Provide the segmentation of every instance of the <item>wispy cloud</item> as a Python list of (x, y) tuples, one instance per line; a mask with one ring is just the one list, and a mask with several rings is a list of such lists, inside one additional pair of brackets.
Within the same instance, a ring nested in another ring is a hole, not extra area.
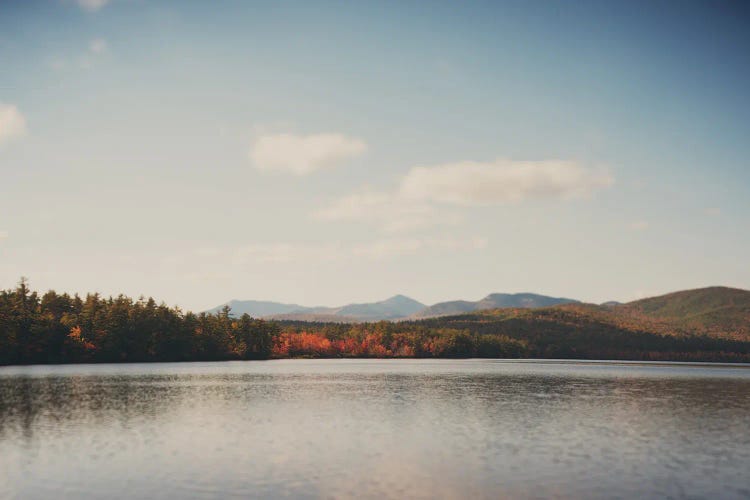
[(77, 55), (70, 55), (67, 57), (57, 57), (51, 60), (49, 64), (52, 69), (56, 71), (61, 71), (77, 67), (84, 69), (89, 69), (96, 63), (98, 59), (104, 57), (109, 50), (109, 46), (106, 40), (102, 38), (96, 38), (89, 41), (88, 46)]
[(574, 162), (553, 160), (545, 161), (522, 161), (499, 160), (492, 162), (463, 162), (413, 168), (401, 182), (400, 193), (407, 198), (459, 205), (480, 205), (500, 203), (515, 203), (534, 198), (568, 199), (585, 196), (598, 189), (610, 186), (614, 181), (612, 175), (587, 169)]
[(27, 131), (27, 126), (25, 117), (18, 109), (15, 105), (0, 103), (0, 145), (19, 139), (26, 135)]
[(249, 156), (255, 167), (261, 170), (284, 172), (299, 175), (305, 175), (324, 168), (332, 167), (346, 160), (361, 156), (367, 149), (367, 145), (363, 140), (338, 133), (326, 133), (306, 135), (298, 135), (286, 133), (261, 135), (255, 140), (250, 149)]
[(103, 56), (108, 50), (108, 45), (105, 39), (97, 38), (89, 42), (87, 54), (80, 59), (79, 64), (81, 68), (87, 69), (94, 65), (97, 59)]
[(97, 38), (89, 41), (89, 51), (94, 54), (101, 54), (107, 51), (108, 47), (107, 41), (101, 38)]
[(77, 5), (84, 10), (91, 12), (94, 12), (99, 10), (110, 2), (110, 0), (76, 0)]
[(413, 167), (402, 179), (392, 192), (375, 192), (367, 190), (345, 196), (311, 214), (314, 219), (332, 221), (363, 221), (377, 224), (382, 229), (390, 232), (434, 225), (456, 224), (463, 219), (454, 209), (460, 207), (520, 202), (530, 199), (568, 199), (587, 196), (596, 190), (609, 186), (615, 181), (609, 173), (587, 169), (573, 162), (559, 161), (519, 162), (504, 160), (493, 162), (464, 162), (431, 166)]
[(328, 206), (316, 211), (312, 215), (313, 219), (328, 221), (366, 221), (376, 224), (386, 232), (394, 232), (405, 231), (451, 221), (455, 223), (460, 222), (460, 217), (442, 215), (434, 205), (416, 200), (405, 199), (397, 193), (376, 192), (365, 190), (339, 199)]
[(200, 269), (213, 267), (216, 261), (222, 261), (234, 269), (251, 268), (257, 266), (269, 266), (312, 265), (357, 260), (374, 261), (434, 253), (438, 254), (481, 251), (487, 247), (487, 239), (478, 236), (465, 238), (444, 236), (435, 238), (386, 238), (354, 243), (332, 242), (274, 242), (252, 243), (229, 247), (201, 247), (183, 254), (170, 256), (163, 260), (163, 265), (173, 270)]
[(9, 235), (10, 234), (6, 231), (0, 231), (0, 240), (7, 238)]

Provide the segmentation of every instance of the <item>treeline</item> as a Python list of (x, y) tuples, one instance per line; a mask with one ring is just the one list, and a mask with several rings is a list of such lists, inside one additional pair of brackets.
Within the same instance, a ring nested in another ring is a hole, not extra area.
[(506, 309), (413, 321), (348, 324), (317, 323), (281, 321), (283, 343), (274, 343), (274, 356), (288, 356), (465, 357), (575, 359), (602, 359), (675, 361), (750, 362), (750, 342), (706, 335), (673, 328), (667, 324), (622, 317), (595, 306), (565, 305), (540, 309)]
[(309, 325), (299, 326), (284, 324), (281, 332), (275, 339), (272, 353), (274, 357), (371, 357), (380, 358), (403, 357), (448, 357), (461, 358), (474, 357), (497, 358), (514, 358), (527, 357), (529, 350), (527, 342), (521, 339), (514, 339), (504, 335), (488, 334), (474, 334), (467, 330), (458, 330), (447, 328), (426, 329), (421, 327), (411, 328), (402, 324), (383, 321), (376, 323), (366, 323), (348, 326), (344, 331), (340, 330), (337, 325)]
[(296, 322), (270, 322), (244, 316), (234, 317), (228, 307), (216, 314), (185, 312), (145, 298), (136, 300), (123, 296), (104, 298), (95, 293), (83, 297), (50, 291), (40, 295), (30, 290), (23, 279), (16, 289), (0, 291), (0, 364), (237, 360), (295, 357), (454, 357), (603, 359), (750, 362), (750, 342), (671, 331), (662, 324), (641, 323), (586, 306), (569, 306), (532, 310), (510, 309), (417, 321), (343, 324)]
[(82, 297), (49, 291), (42, 295), (30, 290), (23, 279), (16, 289), (0, 291), (0, 364), (172, 361), (250, 359), (264, 359), (270, 356), (274, 337), (279, 333), (278, 325), (249, 317), (231, 318), (228, 308), (215, 315), (186, 313), (145, 298), (136, 300), (123, 296), (104, 298), (95, 293)]
[(668, 322), (620, 315), (600, 306), (580, 304), (570, 304), (550, 308), (536, 309), (502, 309), (458, 316), (430, 319), (413, 323), (425, 328), (450, 328), (471, 331), (478, 335), (490, 334), (505, 335), (511, 338), (525, 340), (528, 344), (527, 356), (539, 358), (584, 359), (620, 359), (624, 360), (750, 362), (750, 342), (719, 336), (712, 336), (701, 330), (688, 330)]
[(348, 326), (345, 330), (338, 325), (308, 325), (310, 330), (252, 318), (245, 314), (237, 319), (227, 307), (217, 314), (183, 312), (146, 298), (136, 300), (123, 296), (104, 298), (97, 294), (89, 294), (83, 297), (49, 291), (41, 295), (31, 290), (23, 279), (16, 289), (0, 291), (0, 364), (39, 364), (52, 363), (238, 360), (295, 357), (520, 357), (528, 353), (526, 342), (501, 335), (477, 335), (453, 329), (400, 328), (396, 323), (383, 322)]

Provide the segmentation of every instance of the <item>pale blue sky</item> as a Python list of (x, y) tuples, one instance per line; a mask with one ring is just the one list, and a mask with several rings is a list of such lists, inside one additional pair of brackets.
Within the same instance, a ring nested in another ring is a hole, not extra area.
[(278, 300), (313, 305), (375, 300), (400, 292), (427, 303), (458, 298), (477, 299), (489, 293), (530, 291), (591, 301), (624, 300), (686, 288), (718, 284), (750, 288), (750, 126), (748, 9), (738, 3), (638, 2), (269, 2), (168, 2), (137, 0), (0, 2), (0, 287), (8, 288), (27, 275), (35, 288), (144, 295), (199, 311), (233, 298)]

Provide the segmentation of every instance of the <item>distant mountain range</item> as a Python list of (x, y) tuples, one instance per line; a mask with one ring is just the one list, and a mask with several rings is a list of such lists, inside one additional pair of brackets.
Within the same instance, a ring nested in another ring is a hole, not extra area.
[(443, 302), (427, 307), (413, 314), (413, 318), (427, 318), (459, 314), (476, 311), (500, 308), (533, 308), (548, 307), (568, 303), (578, 303), (579, 301), (566, 298), (559, 298), (529, 293), (508, 294), (504, 293), (493, 293), (476, 302), (461, 300)]
[[(296, 305), (243, 301), (229, 302), (237, 315), (244, 313), (276, 319), (289, 328), (302, 328), (311, 333), (336, 327), (328, 323), (349, 323), (387, 319), (399, 321), (395, 328), (408, 332), (415, 328), (426, 331), (467, 332), (480, 338), (484, 335), (503, 336), (526, 343), (528, 356), (560, 358), (737, 361), (747, 362), (750, 357), (750, 290), (716, 286), (676, 292), (626, 303), (611, 301), (599, 305), (535, 294), (492, 294), (479, 301), (450, 301), (427, 306), (407, 297), (396, 296), (381, 302), (348, 305), (336, 308), (307, 308)], [(343, 336), (350, 327), (346, 325), (341, 331)], [(350, 328), (367, 329), (366, 324)]]
[(498, 308), (538, 308), (580, 302), (572, 299), (552, 297), (529, 293), (508, 294), (504, 293), (493, 293), (478, 301), (457, 300), (439, 303), (429, 306), (403, 295), (397, 295), (382, 301), (367, 303), (357, 303), (336, 307), (308, 307), (294, 304), (249, 300), (233, 300), (207, 311), (213, 313), (226, 306), (230, 307), (233, 314), (238, 316), (246, 313), (251, 316), (256, 317), (285, 320), (328, 322), (357, 322), (432, 318)]

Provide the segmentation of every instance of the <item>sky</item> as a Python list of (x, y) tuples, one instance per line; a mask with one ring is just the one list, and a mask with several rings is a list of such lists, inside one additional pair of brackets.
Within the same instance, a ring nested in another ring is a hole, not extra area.
[(426, 303), (457, 299), (476, 300), (492, 292), (533, 292), (594, 302), (632, 299), (715, 284), (750, 289), (750, 8), (741, 2), (544, 2), (290, 1), (4, 0), (0, 2), (0, 288), (11, 288), (25, 275), (34, 289), (150, 296), (187, 310), (204, 310), (232, 299), (256, 299), (332, 306), (404, 294)]

